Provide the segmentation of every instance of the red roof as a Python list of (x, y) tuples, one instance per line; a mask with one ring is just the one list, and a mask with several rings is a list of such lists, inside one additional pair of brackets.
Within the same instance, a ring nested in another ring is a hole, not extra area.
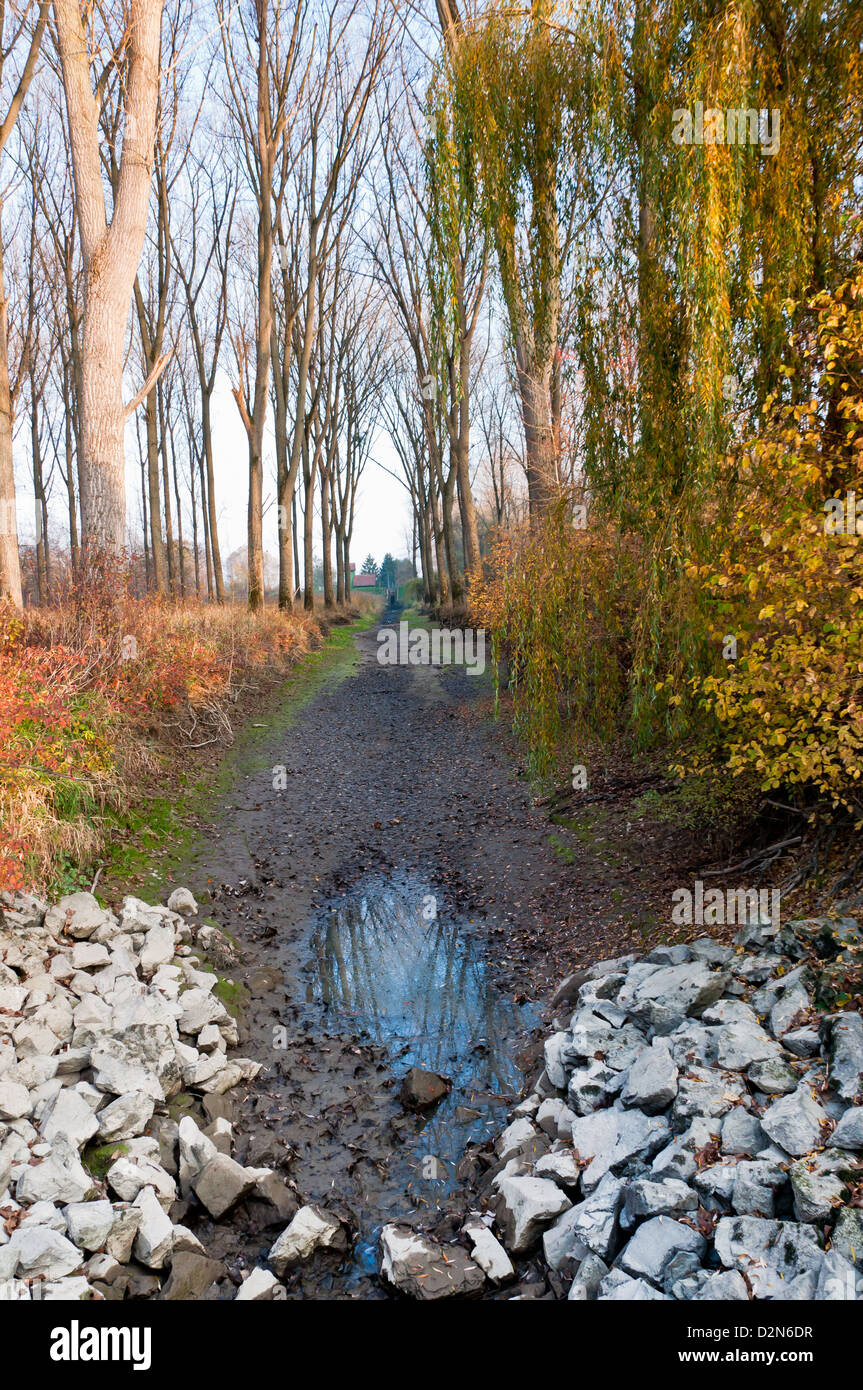
[(369, 587), (376, 586), (378, 581), (376, 575), (372, 574), (361, 573), (353, 575), (353, 583), (355, 587)]

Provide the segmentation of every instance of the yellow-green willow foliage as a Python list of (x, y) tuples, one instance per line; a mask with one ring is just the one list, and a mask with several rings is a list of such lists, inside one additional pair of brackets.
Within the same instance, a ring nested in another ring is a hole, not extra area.
[[(681, 580), (681, 567), (697, 557), (707, 560), (741, 500), (739, 482), (722, 467), (728, 448), (755, 424), (764, 399), (779, 388), (808, 296), (841, 281), (861, 252), (859, 228), (851, 216), (861, 180), (861, 18), (859, 7), (843, 0), (832, 3), (722, 3), (689, 5), (677, 2), (641, 7), (631, 52), (631, 70), (642, 79), (632, 88), (630, 137), (633, 163), (638, 172), (636, 217), (613, 219), (618, 236), (612, 260), (626, 261), (629, 225), (641, 229), (636, 255), (639, 271), (638, 441), (629, 475), (614, 500), (617, 512), (653, 543), (647, 586), (638, 621), (633, 691), (636, 720), (648, 724), (654, 715), (652, 677), (663, 665), (686, 677), (704, 662), (703, 627), (691, 607), (698, 599)], [(601, 459), (596, 459), (590, 477), (598, 492), (606, 489)], [(790, 378), (805, 396), (810, 386), (803, 373)]]
[(460, 22), (431, 92), (430, 107), (439, 186), (454, 158), (480, 193), (482, 215), (494, 249), (511, 342), (525, 438), (531, 512), (534, 517), (548, 507), (558, 492), (557, 425), (553, 398), (558, 360), (562, 267), (574, 241), (573, 229), (599, 202), (610, 162), (603, 117), (603, 28), (593, 6), (584, 3), (560, 13), (548, 0), (539, 0), (526, 10), (495, 3)]
[[(558, 333), (560, 282), (570, 285), (571, 350), (580, 360), (584, 480), (592, 500), (591, 514), (637, 540), (643, 560), (631, 621), (631, 669), (620, 713), (644, 740), (696, 731), (703, 714), (692, 700), (668, 701), (712, 666), (708, 597), (686, 576), (717, 557), (746, 500), (750, 482), (733, 464), (740, 442), (758, 433), (765, 400), (809, 400), (813, 359), (802, 354), (813, 329), (812, 296), (843, 283), (863, 259), (859, 212), (863, 194), (863, 5), (851, 0), (598, 0), (525, 12), (492, 5), (475, 17), (450, 78), (455, 133), (474, 150), (511, 325), (513, 285), (530, 306), (538, 338)], [(508, 247), (528, 250), (517, 261)]]

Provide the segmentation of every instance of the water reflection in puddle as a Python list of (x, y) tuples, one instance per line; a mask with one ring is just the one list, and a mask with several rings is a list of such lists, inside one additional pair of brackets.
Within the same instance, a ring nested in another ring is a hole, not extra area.
[(326, 912), (316, 924), (311, 939), (313, 965), (310, 993), (339, 1027), (364, 1032), (385, 1048), (397, 1079), (415, 1065), (448, 1076), (453, 1083), (451, 1093), (403, 1136), (413, 1155), (417, 1184), (426, 1180), (438, 1195), (454, 1186), (455, 1168), (468, 1142), (480, 1140), (503, 1124), (503, 1106), (519, 1092), (523, 1080), (518, 1058), (527, 1034), (539, 1021), (531, 1006), (517, 1006), (493, 986), (481, 947), (466, 921), (455, 920), (443, 912), (425, 881), (406, 875), (385, 880), (374, 878)]

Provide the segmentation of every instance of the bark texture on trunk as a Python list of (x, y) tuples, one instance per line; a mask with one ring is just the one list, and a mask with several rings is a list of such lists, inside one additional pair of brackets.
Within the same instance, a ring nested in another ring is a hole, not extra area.
[(125, 479), (124, 428), (128, 412), (123, 402), (122, 377), (126, 326), (145, 234), (152, 179), (159, 78), (160, 36), (163, 0), (130, 0), (126, 47), (127, 80), (123, 145), (113, 216), (108, 222), (100, 159), (99, 106), (92, 87), (88, 42), (79, 0), (53, 0), (68, 120), (84, 275), (84, 305), (81, 341), (81, 496), (85, 543), (119, 554), (125, 547)]
[(17, 533), (17, 523), (13, 458), (13, 422), (8, 360), (8, 303), (5, 291), (2, 241), (0, 241), (0, 600), (9, 599), (19, 610), (23, 603)]

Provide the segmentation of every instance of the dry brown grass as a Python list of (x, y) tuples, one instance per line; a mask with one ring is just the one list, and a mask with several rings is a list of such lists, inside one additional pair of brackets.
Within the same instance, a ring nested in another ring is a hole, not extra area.
[(238, 605), (166, 604), (132, 600), (121, 594), (101, 602), (101, 591), (20, 617), (6, 610), (0, 617), (0, 888), (51, 883), (64, 861), (91, 862), (103, 841), (102, 814), (129, 803), (142, 783), (152, 785), (182, 770), (197, 757), (215, 756), (233, 741), (241, 707), (278, 684), (297, 661), (324, 642), (328, 622), (301, 610), (287, 615), (269, 607), (257, 615)]

